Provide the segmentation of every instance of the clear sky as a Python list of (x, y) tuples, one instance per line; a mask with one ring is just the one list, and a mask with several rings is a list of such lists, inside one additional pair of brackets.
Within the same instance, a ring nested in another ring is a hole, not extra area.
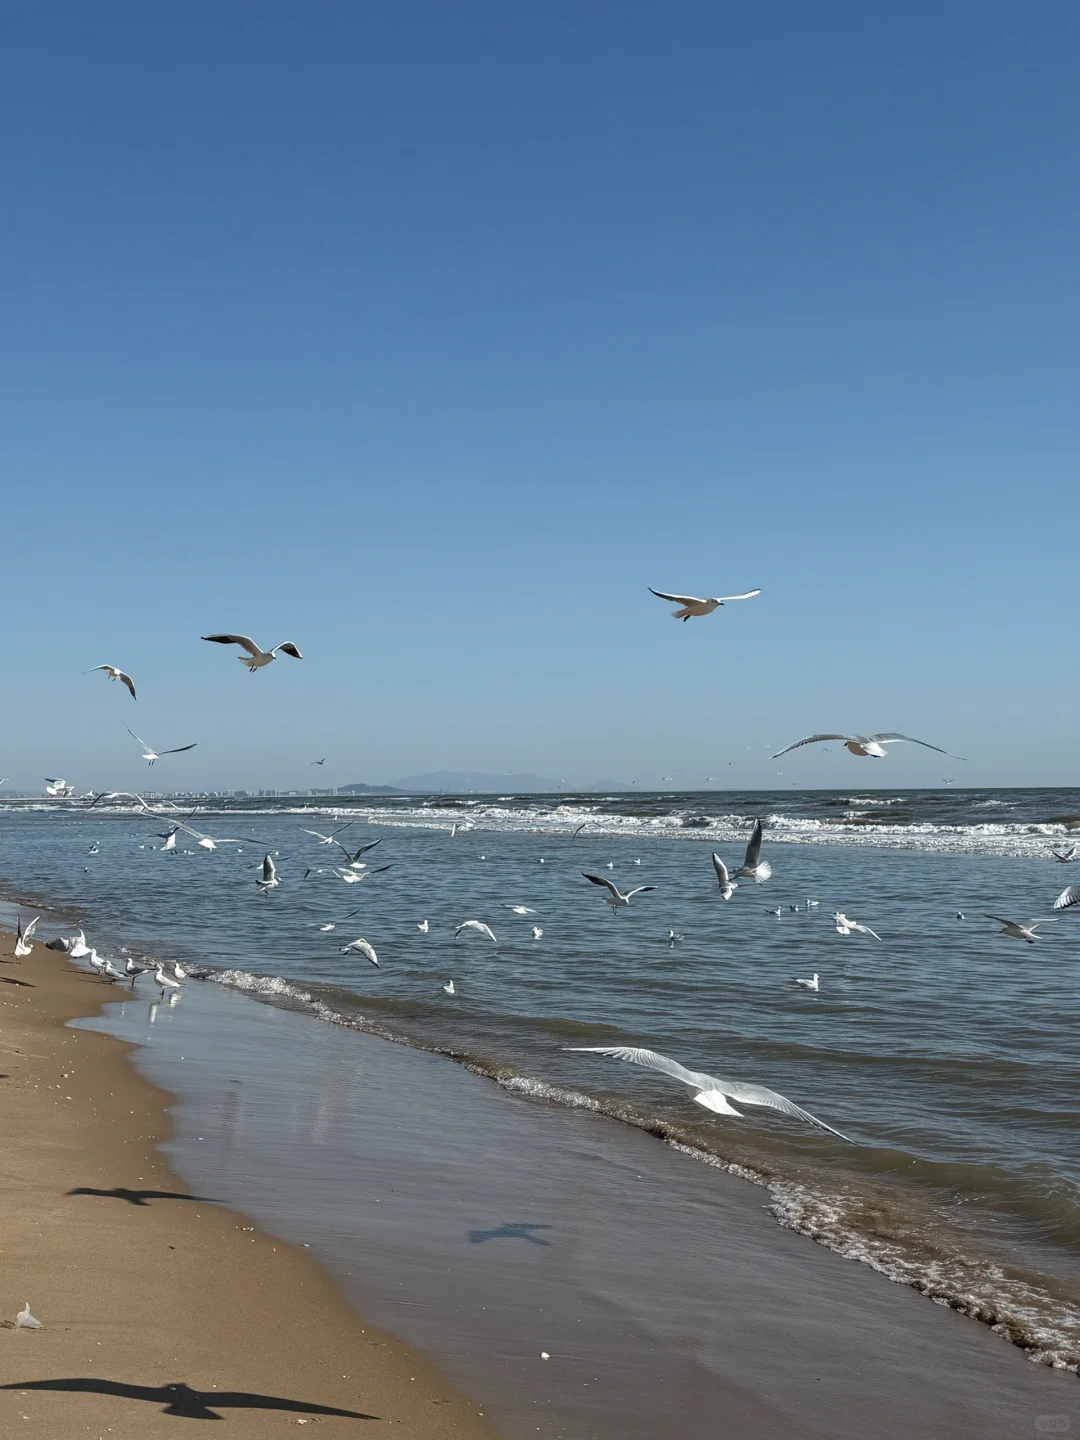
[[(681, 783), (886, 785), (1080, 783), (1078, 621), (1080, 7), (1071, 0), (769, 3), (455, 0), (44, 0), (6, 9), (0, 71), (6, 219), (0, 231), (5, 660), (0, 772), (26, 790), (59, 773), (83, 788), (154, 783), (248, 788), (305, 784), (323, 754), (325, 782), (379, 781), (435, 768)], [(805, 751), (770, 766), (761, 747), (829, 730), (903, 730), (971, 758), (967, 766), (901, 746), (884, 763)], [(199, 641), (215, 629), (298, 643), (305, 654), (249, 678), (230, 650)], [(709, 595), (762, 587), (760, 598), (678, 625), (645, 586)], [(160, 747), (199, 742), (149, 775), (123, 725)], [(141, 698), (83, 670), (104, 660), (131, 670)]]

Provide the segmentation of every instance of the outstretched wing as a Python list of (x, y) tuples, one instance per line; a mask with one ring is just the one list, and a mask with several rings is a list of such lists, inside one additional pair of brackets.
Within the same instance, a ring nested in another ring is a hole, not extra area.
[(276, 647), (276, 649), (293, 657), (299, 660), (303, 658), (302, 654), (293, 642), (283, 642)]
[(1056, 910), (1063, 910), (1071, 907), (1080, 904), (1080, 886), (1071, 886), (1064, 890), (1055, 901), (1053, 908)]
[(987, 914), (984, 911), (984, 918), (990, 918), (1004, 925), (1012, 925), (1014, 922), (998, 916)]
[[(704, 602), (698, 597), (678, 595), (655, 591), (652, 587), (647, 587), (654, 596), (677, 604), (681, 606), (697, 605)], [(730, 597), (733, 598), (742, 598), (740, 597)]]
[(848, 1137), (777, 1092), (762, 1086), (738, 1082), (718, 1081), (717, 1086), (731, 1099), (747, 1104), (769, 1108), (823, 1129), (850, 1143), (855, 1143)]
[(940, 748), (912, 737), (895, 732), (886, 732), (867, 736), (869, 740), (881, 743), (900, 742), (917, 743), (925, 748), (929, 748), (939, 753), (947, 754), (951, 758), (964, 759), (964, 757), (954, 756)]
[(626, 897), (628, 901), (631, 898), (636, 894), (654, 890), (658, 887), (654, 885), (641, 885), (629, 891)]
[(730, 884), (730, 878), (728, 869), (722, 859), (714, 852), (712, 855), (712, 861), (719, 885), (725, 887)]
[(259, 648), (251, 638), (245, 636), (229, 634), (216, 634), (202, 637), (203, 640), (224, 644), (238, 644), (254, 656), (260, 653)]
[(276, 872), (273, 860), (271, 855), (267, 854), (262, 863), (262, 882), (266, 883), (274, 879)]
[(605, 887), (614, 898), (618, 895), (617, 889), (613, 882), (607, 879), (582, 872), (583, 876), (592, 883)]
[(178, 747), (161, 752), (160, 754), (165, 755), (173, 753), (182, 753), (196, 747), (197, 742), (182, 747)]
[(148, 751), (152, 748), (143, 739), (130, 730), (130, 728), (125, 726), (128, 734), (131, 735), (144, 750)]
[(720, 1083), (707, 1074), (690, 1071), (675, 1061), (658, 1053), (644, 1048), (621, 1046), (605, 1047), (563, 1047), (568, 1051), (583, 1053), (596, 1053), (658, 1071), (688, 1086), (701, 1090), (716, 1089)]
[(831, 740), (845, 740), (850, 737), (844, 735), (831, 733), (827, 734), (822, 733), (807, 737), (796, 742), (770, 757), (771, 759), (775, 759), (795, 749), (808, 744)]
[(720, 600), (720, 604), (734, 600), (741, 600), (755, 597), (761, 593), (760, 588), (757, 588), (750, 591), (740, 594), (721, 597), (714, 597)]
[(124, 672), (120, 671), (117, 677), (128, 689), (133, 699), (137, 699), (134, 684), (130, 676)]
[(763, 824), (761, 819), (756, 819), (750, 840), (747, 846), (744, 861), (744, 869), (751, 870), (757, 867), (762, 843), (763, 831)]

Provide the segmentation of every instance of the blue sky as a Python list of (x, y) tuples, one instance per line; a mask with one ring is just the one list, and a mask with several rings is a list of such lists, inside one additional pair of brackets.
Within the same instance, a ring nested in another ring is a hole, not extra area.
[[(59, 772), (85, 788), (147, 783), (125, 723), (160, 747), (198, 741), (197, 750), (156, 767), (155, 782), (245, 788), (306, 783), (314, 756), (328, 755), (326, 781), (377, 780), (438, 768), (694, 784), (728, 769), (733, 784), (922, 785), (956, 773), (955, 763), (903, 746), (884, 764), (804, 751), (773, 766), (756, 757), (815, 730), (901, 729), (969, 757), (970, 784), (1077, 783), (1078, 191), (1080, 12), (1072, 3), (816, 4), (457, 3), (43, 3), (9, 12), (0, 74), (7, 219), (1, 238), (0, 460), (5, 478), (7, 663), (0, 772), (24, 790)], [(305, 655), (250, 678), (227, 650), (198, 640), (221, 629), (298, 642)], [(760, 598), (680, 626), (645, 586), (711, 595), (762, 586)], [(140, 699), (83, 670), (104, 660), (132, 671)]]

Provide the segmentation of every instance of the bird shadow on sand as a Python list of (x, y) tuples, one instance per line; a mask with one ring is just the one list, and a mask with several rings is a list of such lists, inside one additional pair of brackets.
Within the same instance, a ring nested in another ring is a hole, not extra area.
[(223, 1409), (260, 1409), (376, 1421), (379, 1417), (361, 1412), (251, 1392), (210, 1391), (200, 1392), (179, 1381), (157, 1387), (126, 1384), (93, 1377), (71, 1377), (0, 1385), (0, 1390), (49, 1391), (107, 1395), (163, 1405), (163, 1414), (199, 1420), (220, 1420), (225, 1418), (216, 1411)]
[(111, 1189), (101, 1189), (90, 1187), (78, 1187), (66, 1193), (70, 1196), (91, 1196), (120, 1199), (134, 1206), (147, 1206), (152, 1199), (174, 1200), (215, 1204), (221, 1203), (212, 1198), (186, 1193), (157, 1190), (136, 1190), (119, 1187)]
[(35, 988), (32, 983), (17, 978), (13, 976), (0, 975), (1, 982), (24, 988)]
[(494, 1239), (519, 1239), (535, 1245), (549, 1247), (552, 1242), (534, 1235), (531, 1231), (554, 1228), (550, 1225), (530, 1223), (506, 1223), (490, 1230), (469, 1230), (469, 1240), (471, 1244), (481, 1244)]

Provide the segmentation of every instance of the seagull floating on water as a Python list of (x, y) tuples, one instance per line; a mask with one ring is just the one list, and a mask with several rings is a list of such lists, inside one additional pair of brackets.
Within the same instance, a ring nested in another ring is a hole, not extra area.
[(722, 597), (702, 598), (656, 591), (651, 587), (647, 587), (653, 595), (666, 601), (676, 604), (679, 608), (672, 613), (675, 618), (685, 621), (691, 618), (709, 615), (729, 601), (743, 600), (755, 597), (761, 593), (760, 588), (739, 594)]
[(742, 1116), (728, 1101), (735, 1100), (745, 1104), (767, 1107), (825, 1130), (852, 1144), (849, 1138), (778, 1093), (763, 1086), (721, 1079), (703, 1073), (689, 1071), (677, 1062), (650, 1050), (635, 1047), (613, 1046), (609, 1047), (564, 1047), (571, 1051), (600, 1054), (658, 1071), (688, 1086), (694, 1102), (715, 1113), (736, 1116)]
[(429, 922), (425, 919), (424, 921), (418, 922), (417, 927), (420, 932), (426, 934), (429, 932)]
[[(885, 758), (887, 752), (882, 747), (887, 744), (902, 742), (915, 743), (940, 753), (950, 754), (940, 748), (912, 737), (895, 732), (883, 732), (869, 735), (817, 734), (800, 740), (771, 756), (773, 760), (799, 747), (823, 741), (840, 739), (852, 755), (863, 757)], [(962, 760), (966, 757), (950, 756)]]
[(110, 681), (121, 681), (129, 691), (133, 699), (137, 698), (134, 684), (130, 676), (117, 667), (105, 664), (91, 668), (87, 673), (93, 673), (97, 671), (103, 671), (107, 673)]
[(820, 989), (818, 973), (816, 971), (810, 979), (795, 978), (796, 985), (807, 988), (809, 990), (816, 992)]
[(532, 936), (534, 940), (538, 940), (542, 938), (544, 932), (542, 928), (538, 926), (532, 926)]
[(446, 982), (442, 987), (442, 993), (449, 995), (455, 995), (456, 993), (454, 982), (452, 979)]
[(299, 660), (303, 658), (295, 644), (290, 641), (280, 643), (268, 651), (264, 651), (249, 637), (231, 634), (216, 634), (202, 637), (203, 640), (223, 644), (237, 644), (249, 653), (236, 657), (249, 668), (249, 673), (254, 674), (256, 670), (270, 664), (276, 657), (278, 650)]
[(1039, 926), (1048, 922), (1044, 920), (1033, 919), (1025, 926), (1011, 920), (985, 913), (985, 918), (989, 918), (999, 923), (1004, 927), (999, 934), (1025, 941), (1030, 944), (1034, 944), (1037, 937), (1035, 931)]
[(635, 895), (657, 889), (655, 885), (645, 885), (639, 886), (625, 893), (621, 892), (613, 881), (582, 872), (583, 876), (592, 883), (606, 888), (609, 893), (609, 898), (607, 903), (611, 906), (613, 915), (621, 908), (629, 906), (631, 900)]

